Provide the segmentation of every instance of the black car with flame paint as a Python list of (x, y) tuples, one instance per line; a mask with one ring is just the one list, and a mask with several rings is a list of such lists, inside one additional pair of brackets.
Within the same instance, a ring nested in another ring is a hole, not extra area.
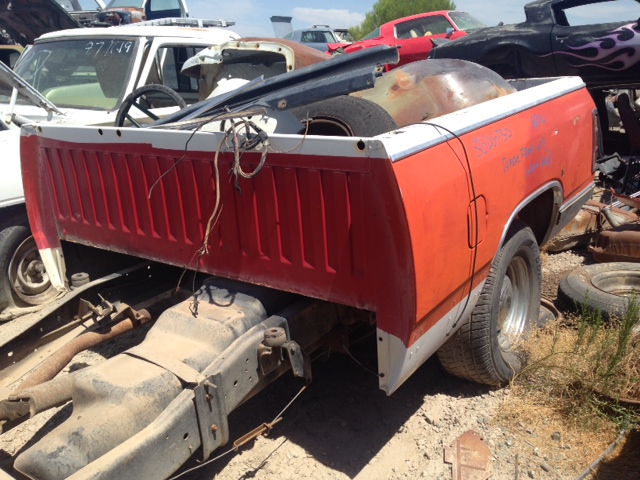
[[(524, 6), (526, 19), (523, 23), (486, 28), (475, 32), (463, 38), (438, 46), (432, 52), (429, 58), (457, 58), (473, 61), (490, 68), (506, 78), (523, 78), (574, 75), (581, 76), (589, 88), (640, 88), (640, 28), (637, 20), (640, 15), (640, 3), (636, 0), (536, 0)], [(605, 18), (614, 15), (632, 19), (605, 23)]]

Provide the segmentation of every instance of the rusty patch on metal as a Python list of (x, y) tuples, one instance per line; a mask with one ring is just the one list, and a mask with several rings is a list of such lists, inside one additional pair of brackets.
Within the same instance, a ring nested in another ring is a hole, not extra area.
[(471, 430), (464, 433), (453, 442), (450, 447), (445, 447), (444, 454), (444, 462), (452, 464), (452, 476), (453, 480), (486, 480), (491, 476), (492, 464), (492, 455), (490, 450), (480, 435), (476, 432)]
[[(609, 208), (606, 204), (592, 200), (588, 200), (578, 213), (549, 243), (546, 248), (550, 252), (559, 252), (568, 250), (577, 247), (592, 244), (598, 237), (601, 232), (611, 230), (613, 227), (605, 215), (604, 208)], [(617, 223), (622, 224), (629, 224), (638, 221), (638, 216), (634, 213), (615, 207), (610, 207), (610, 217)]]
[(592, 255), (595, 261), (600, 263), (611, 262), (640, 262), (640, 231), (637, 226), (624, 225), (620, 230), (608, 231), (602, 232), (599, 236), (594, 245), (589, 245), (588, 250)]

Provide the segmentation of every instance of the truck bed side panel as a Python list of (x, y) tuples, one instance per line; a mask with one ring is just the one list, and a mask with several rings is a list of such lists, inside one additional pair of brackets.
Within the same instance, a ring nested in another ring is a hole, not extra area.
[[(394, 162), (394, 172), (402, 192), (414, 253), (417, 288), (416, 317), (410, 344), (427, 331), (462, 299), (462, 295), (451, 295), (455, 292), (468, 294), (470, 290), (471, 262), (475, 263), (473, 286), (479, 285), (484, 279), (511, 222), (530, 195), (545, 188), (561, 188), (566, 202), (592, 184), (591, 166), (593, 121), (591, 103), (586, 91), (580, 90), (483, 126), (417, 153), (398, 159)], [(477, 259), (473, 260), (471, 247), (478, 243)], [(408, 132), (405, 144), (413, 143), (413, 134)], [(474, 218), (476, 205), (478, 209), (478, 225)], [(584, 142), (574, 142), (573, 138), (585, 138)], [(478, 238), (474, 238), (474, 228), (478, 228)], [(439, 127), (419, 126), (423, 129)], [(550, 212), (539, 212), (550, 217)]]
[[(436, 351), (474, 306), (483, 283), (510, 226), (525, 206), (546, 192), (552, 193), (534, 215), (542, 218), (545, 230), (556, 222), (553, 211), (559, 212), (571, 202), (583, 200), (593, 185), (594, 122), (592, 101), (587, 90), (570, 86), (571, 90), (525, 106), (514, 105), (515, 95), (500, 98), (484, 104), (433, 120), (433, 125), (414, 125), (383, 139), (387, 151), (394, 160), (394, 172), (402, 192), (414, 256), (416, 277), (416, 313), (407, 336), (396, 338), (388, 334), (387, 318), (379, 318), (379, 370), (387, 373), (380, 386), (390, 393)], [(539, 231), (539, 238), (543, 238), (545, 232)]]

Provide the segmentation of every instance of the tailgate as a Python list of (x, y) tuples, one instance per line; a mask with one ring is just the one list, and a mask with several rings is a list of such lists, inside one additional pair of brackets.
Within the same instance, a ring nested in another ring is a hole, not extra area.
[[(408, 295), (412, 290), (411, 252), (402, 202), (390, 161), (377, 141), (348, 138), (307, 138), (301, 146), (300, 137), (271, 139), (273, 149), (260, 172), (249, 180), (232, 174), (233, 153), (222, 153), (216, 161), (215, 151), (221, 135), (178, 131), (49, 126), (23, 132), (22, 143), (25, 192), (35, 238), (41, 249), (58, 249), (60, 239), (143, 257), (148, 259), (375, 311), (380, 295)], [(261, 158), (259, 153), (245, 153), (240, 160), (243, 171), (253, 171)], [(217, 192), (220, 197), (218, 215), (214, 214)], [(213, 214), (212, 229), (206, 231)]]

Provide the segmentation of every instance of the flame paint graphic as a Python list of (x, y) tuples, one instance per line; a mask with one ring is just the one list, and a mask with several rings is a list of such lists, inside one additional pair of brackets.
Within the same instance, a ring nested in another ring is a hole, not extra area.
[(605, 36), (598, 38), (587, 44), (577, 47), (566, 46), (576, 52), (590, 49), (595, 50), (595, 54), (591, 55), (566, 52), (554, 52), (555, 55), (567, 55), (582, 61), (577, 63), (572, 63), (572, 67), (579, 67), (592, 66), (614, 71), (623, 71), (637, 64), (640, 60), (640, 33), (634, 29), (635, 23), (632, 23), (622, 26), (611, 32)]

